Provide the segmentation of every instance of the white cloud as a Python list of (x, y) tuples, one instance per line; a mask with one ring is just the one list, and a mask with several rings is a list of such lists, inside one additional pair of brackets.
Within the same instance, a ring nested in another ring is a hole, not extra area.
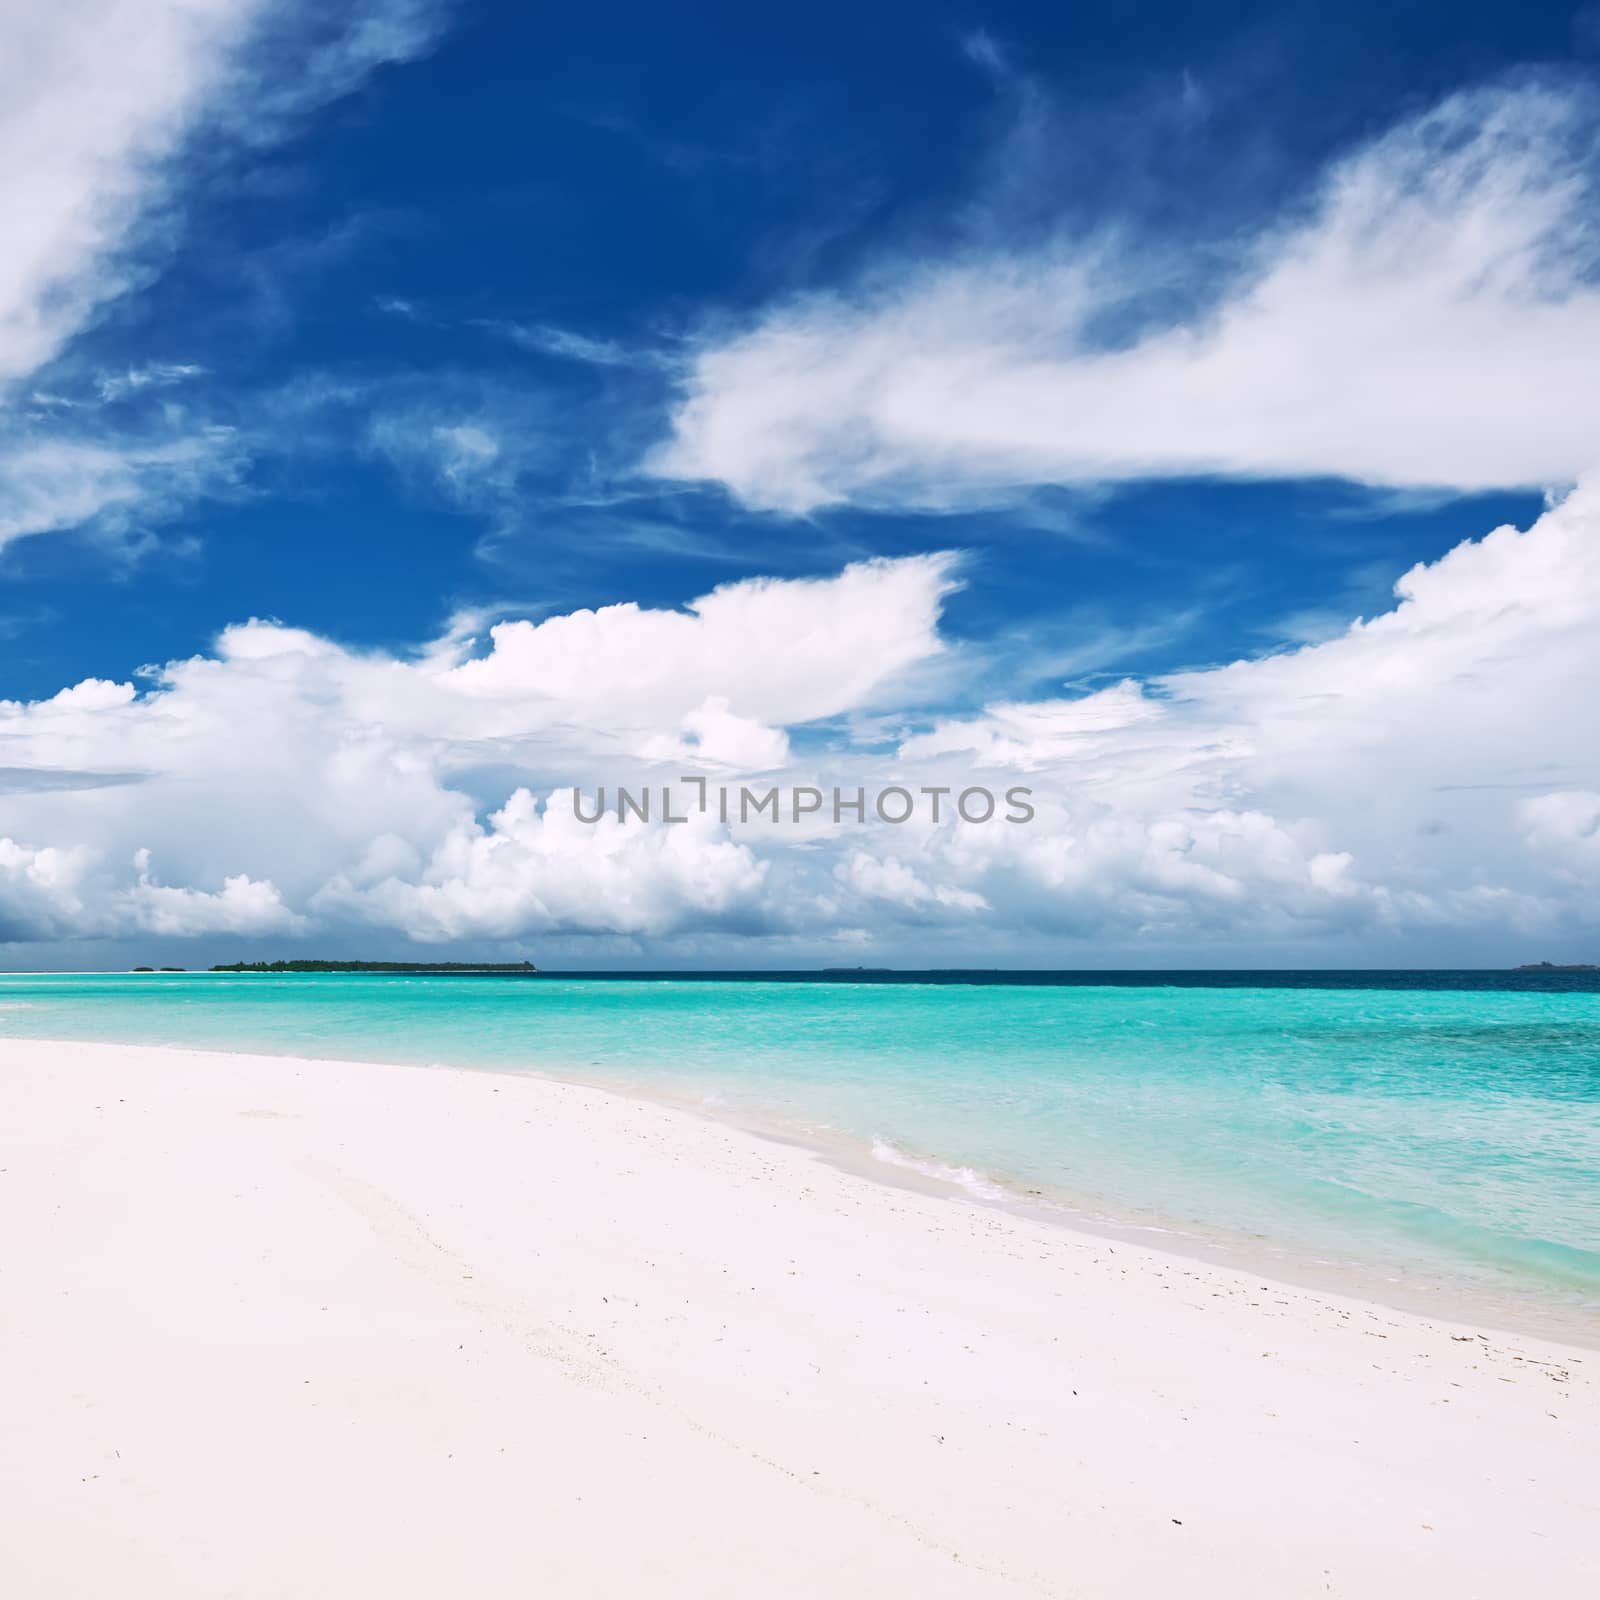
[(752, 912), (767, 871), (748, 848), (719, 836), (714, 823), (697, 818), (678, 826), (633, 827), (610, 815), (591, 825), (574, 817), (569, 793), (541, 808), (528, 789), (518, 789), (485, 826), (464, 820), (449, 832), (414, 879), (391, 875), (362, 888), (339, 875), (314, 898), (317, 907), (404, 931), (422, 943), (481, 938), (515, 939), (550, 931), (664, 936), (685, 928), (724, 922), (733, 912)]
[(788, 764), (789, 740), (784, 730), (768, 727), (756, 719), (738, 716), (730, 710), (727, 696), (710, 696), (699, 706), (682, 717), (682, 737), (661, 736), (644, 740), (639, 751), (646, 760), (679, 763), (700, 772), (721, 772), (753, 774), (776, 770)]
[(270, 881), (256, 881), (243, 874), (225, 878), (220, 891), (207, 892), (190, 887), (171, 887), (158, 884), (151, 875), (150, 852), (143, 848), (135, 853), (134, 864), (138, 874), (137, 884), (122, 897), (121, 907), (137, 930), (165, 936), (187, 937), (220, 933), (243, 934), (289, 933), (303, 930), (308, 924), (284, 905), (277, 889)]
[(612, 340), (596, 338), (574, 330), (543, 324), (527, 324), (492, 322), (484, 325), (500, 333), (514, 344), (533, 353), (600, 368), (654, 367), (660, 365), (661, 358), (654, 351), (633, 350)]
[(1551, 861), (1559, 872), (1591, 887), (1600, 886), (1600, 792), (1567, 790), (1548, 793), (1522, 801), (1518, 815), (1530, 846)]
[(140, 367), (130, 367), (121, 373), (102, 373), (95, 385), (102, 402), (114, 403), (147, 389), (171, 387), (201, 375), (204, 369), (195, 363), (153, 362)]
[[(309, 0), (278, 0), (262, 9), (253, 55), (233, 62), (230, 77), (212, 112), (215, 120), (235, 134), (261, 143), (281, 136), (287, 124), (359, 87), (377, 69), (418, 59), (434, 47), (453, 9), (453, 0), (369, 0), (354, 6), (330, 8)], [(292, 62), (289, 71), (264, 69), (263, 62)]]
[(879, 857), (862, 850), (852, 850), (835, 869), (835, 878), (854, 894), (869, 900), (884, 901), (902, 908), (921, 911), (931, 906), (939, 906), (967, 912), (987, 910), (987, 903), (980, 894), (946, 884), (931, 885), (895, 855)]
[(1505, 526), (1400, 579), (1397, 607), (1334, 638), (1290, 652), (1113, 688), (1076, 700), (994, 705), (978, 717), (947, 719), (902, 744), (908, 762), (971, 761), (1036, 783), (1062, 807), (1051, 827), (966, 837), (990, 854), (954, 865), (969, 877), (1005, 867), (1054, 885), (1059, 908), (1077, 899), (1098, 926), (1180, 927), (1186, 919), (1307, 926), (1362, 922), (1391, 929), (1453, 925), (1537, 929), (1578, 912), (1572, 884), (1593, 869), (1594, 794), (1560, 784), (1600, 776), (1600, 748), (1573, 723), (1573, 708), (1600, 699), (1600, 487), (1583, 487), (1524, 532)]
[(90, 852), (80, 847), (45, 846), (30, 848), (9, 837), (0, 837), (0, 943), (46, 942), (84, 930), (85, 908), (79, 889), (90, 862)]
[(466, 504), (508, 493), (514, 488), (514, 479), (508, 478), (501, 444), (488, 430), (477, 424), (457, 423), (432, 427), (429, 442), (440, 478), (450, 495)]
[[(1338, 941), (1461, 935), (1483, 950), (1593, 921), (1600, 759), (1571, 710), (1600, 700), (1600, 488), (1583, 488), (1525, 532), (1503, 528), (1405, 576), (1393, 609), (1288, 654), (931, 721), (922, 712), (929, 665), (960, 663), (938, 629), (957, 566), (949, 555), (860, 562), (829, 578), (728, 583), (677, 611), (626, 604), (495, 624), (482, 645), (457, 630), (409, 655), (354, 651), (297, 627), (259, 619), (224, 629), (213, 650), (129, 684), (93, 678), (34, 703), (1, 702), (0, 942), (383, 935), (434, 942), (584, 935), (729, 937), (749, 960), (755, 935), (863, 944), (982, 927), (987, 945), (1046, 960), (1073, 939), (1218, 953), (1240, 939)], [(1583, 471), (1600, 441), (1593, 106), (1577, 92), (1526, 86), (1461, 95), (1351, 156), (1298, 212), (1260, 233), (1231, 281), (1179, 323), (1147, 314), (1174, 267), (1110, 236), (883, 269), (847, 293), (792, 302), (700, 353), (660, 471), (721, 480), (751, 504), (795, 510), (841, 501), (951, 505), (1042, 483), (1171, 473), (1336, 474), (1369, 483), (1454, 487), (1559, 482)], [(159, 223), (181, 194), (183, 143), (202, 125), (260, 139), (380, 65), (427, 49), (439, 10), (401, 0), (322, 24), (309, 7), (67, 0), (27, 9), (0, 67), (0, 201), (11, 228), (0, 272), (0, 386), (30, 375), (159, 256)], [(240, 445), (186, 416), (142, 438), (60, 430), (199, 374), (170, 361), (103, 376), (93, 397), (41, 391), (23, 427), (0, 431), (0, 540), (96, 522), (115, 527), (230, 482)], [(567, 786), (670, 781), (681, 769), (797, 783), (1033, 786), (1035, 824), (881, 826), (578, 822)], [(512, 510), (539, 434), (469, 404), (384, 413), (368, 443), (464, 504)], [(542, 353), (616, 366), (629, 352), (543, 326), (520, 332)], [(314, 23), (299, 77), (274, 77), (262, 59)], [(1097, 642), (1063, 639), (1051, 658), (1076, 661)], [(973, 58), (1002, 70), (994, 45), (974, 35)], [(883, 728), (916, 727), (889, 752)]]
[(136, 880), (119, 889), (94, 850), (85, 846), (28, 848), (9, 838), (0, 838), (0, 941), (13, 943), (49, 941), (69, 937), (117, 938), (143, 933), (182, 938), (200, 935), (290, 933), (303, 929), (307, 923), (284, 905), (273, 883), (255, 881), (242, 874), (226, 878), (219, 891), (161, 885), (151, 875), (149, 850), (138, 850), (133, 857)]
[[(1525, 531), (1503, 527), (1405, 575), (1391, 610), (1299, 650), (1097, 692), (925, 720), (907, 670), (936, 657), (948, 561), (864, 562), (826, 580), (756, 580), (724, 586), (679, 612), (624, 605), (495, 627), (485, 653), (455, 633), (409, 656), (356, 652), (296, 627), (259, 620), (224, 630), (211, 653), (165, 666), (148, 689), (92, 679), (36, 703), (0, 702), (0, 767), (50, 780), (11, 783), (0, 855), (0, 935), (15, 941), (143, 937), (314, 936), (338, 949), (391, 940), (692, 939), (741, 963), (853, 937), (894, 955), (957, 956), (974, 936), (997, 958), (1069, 961), (1111, 951), (1213, 963), (1244, 947), (1280, 960), (1341, 955), (1506, 959), (1593, 926), (1600, 752), (1573, 710), (1600, 699), (1600, 488), (1581, 488)], [(760, 785), (1031, 788), (1035, 821), (970, 825), (922, 806), (911, 823), (720, 821), (677, 796), (688, 823), (582, 822), (572, 815), (571, 786), (653, 788), (696, 772), (734, 784)], [(888, 750), (878, 712), (925, 725)]]
[[(576, 722), (656, 732), (697, 714), (702, 738), (718, 716), (730, 716), (771, 726), (812, 722), (862, 706), (894, 675), (941, 652), (937, 626), (942, 599), (954, 585), (954, 561), (948, 554), (854, 563), (835, 578), (795, 580), (754, 579), (723, 585), (681, 611), (647, 610), (630, 603), (580, 611), (539, 622), (511, 621), (494, 626), (490, 654), (464, 662), (450, 674), (450, 687), (485, 704), (549, 701)], [(708, 695), (726, 702), (717, 712), (706, 709)]]
[[(232, 433), (178, 415), (154, 432), (129, 432), (60, 395), (17, 405), (19, 384), (54, 359), (106, 304), (150, 278), (173, 243), (195, 136), (200, 129), (261, 141), (283, 132), (290, 119), (352, 88), (376, 66), (417, 55), (431, 42), (444, 8), (433, 0), (373, 0), (329, 20), (301, 0), (12, 0), (0, 25), (0, 215), (6, 222), (0, 261), (0, 541), (112, 519), (113, 527), (158, 520), (178, 505), (232, 480), (240, 459), (241, 443)], [(106, 406), (200, 375), (193, 363), (156, 361), (101, 376), (96, 399)]]
[[(535, 806), (533, 785), (638, 783), (655, 762), (704, 764), (782, 760), (789, 725), (852, 710), (888, 688), (901, 668), (938, 652), (938, 600), (950, 585), (946, 558), (865, 562), (827, 580), (726, 584), (679, 613), (629, 606), (496, 627), (486, 655), (455, 636), (409, 659), (352, 652), (307, 631), (262, 620), (225, 629), (211, 654), (168, 664), (143, 695), (132, 684), (90, 679), (38, 703), (0, 702), (0, 765), (53, 775), (49, 792), (14, 791), (6, 806), (16, 859), (16, 925), (38, 939), (69, 929), (88, 935), (284, 932), (331, 923), (375, 923), (418, 939), (507, 938), (554, 928), (591, 932), (653, 932), (754, 919), (767, 867), (709, 821), (653, 829), (579, 823), (570, 816), (570, 788), (554, 811)], [(485, 767), (523, 779), (484, 822), (473, 775)], [(80, 849), (71, 874), (50, 850), (59, 838)], [(155, 882), (151, 859), (172, 882)]]
[(242, 42), (260, 8), (224, 0), (54, 0), (8, 7), (0, 66), (0, 213), (6, 217), (6, 249), (0, 257), (0, 383), (30, 373), (50, 358), (99, 303), (127, 285), (131, 269), (120, 253), (159, 190), (163, 169), (224, 74), (228, 53)]
[(981, 718), (940, 724), (903, 742), (900, 753), (911, 760), (969, 750), (980, 766), (1030, 771), (1065, 762), (1080, 767), (1100, 756), (1126, 758), (1130, 733), (1161, 718), (1161, 706), (1147, 698), (1138, 681), (1126, 680), (1111, 688), (1076, 699), (994, 705)]
[(991, 34), (980, 28), (964, 36), (961, 41), (962, 53), (976, 66), (992, 76), (1003, 80), (1009, 78), (1011, 70), (1004, 51), (999, 43)]
[(853, 287), (770, 307), (751, 327), (706, 342), (692, 365), (670, 438), (649, 464), (664, 476), (719, 480), (748, 505), (797, 512), (837, 503), (944, 506), (1002, 498), (1024, 486), (1170, 475), (1337, 476), (1372, 485), (1473, 489), (1570, 483), (1600, 459), (1600, 390), (1591, 379), (1600, 355), (1600, 239), (1593, 227), (1600, 120), (1592, 93), (1530, 84), (1460, 93), (1360, 150), (1328, 172), (1310, 203), (1262, 230), (1227, 283), (1176, 322), (1149, 307), (1199, 266), (1116, 231), (1018, 250), (976, 245), (943, 261), (888, 262)]
[(485, 518), (500, 529), (516, 528), (528, 514), (531, 498), (524, 482), (549, 461), (551, 426), (542, 397), (508, 390), (493, 384), (436, 379), (428, 384), (426, 394), (410, 393), (416, 386), (389, 382), (366, 397), (376, 407), (365, 425), (364, 447), (388, 463), (412, 490)]
[(9, 441), (0, 437), (0, 548), (22, 537), (91, 526), (104, 533), (123, 533), (133, 521), (148, 522), (204, 494), (214, 494), (237, 482), (244, 461), (240, 440), (231, 428), (204, 427), (168, 437), (139, 440), (113, 435), (101, 440), (27, 434)]

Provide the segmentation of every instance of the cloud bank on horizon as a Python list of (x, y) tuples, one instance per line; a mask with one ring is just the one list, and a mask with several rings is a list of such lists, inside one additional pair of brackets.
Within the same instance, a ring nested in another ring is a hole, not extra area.
[[(460, 946), (574, 960), (771, 964), (867, 954), (947, 964), (1399, 960), (1412, 948), (1492, 960), (1593, 939), (1600, 916), (1600, 751), (1582, 710), (1600, 696), (1600, 250), (1591, 220), (1600, 161), (1600, 100), (1583, 84), (1531, 78), (1457, 92), (1338, 159), (1297, 203), (1192, 276), (1171, 253), (1116, 228), (1015, 242), (978, 233), (932, 255), (889, 252), (828, 288), (787, 294), (648, 358), (533, 320), (535, 354), (676, 383), (645, 477), (708, 482), (803, 539), (825, 513), (967, 512), (1040, 489), (1180, 479), (1323, 479), (1457, 496), (1496, 487), (1546, 490), (1548, 509), (1525, 527), (1495, 526), (1406, 571), (1381, 609), (1309, 644), (1181, 670), (1099, 676), (1099, 687), (972, 695), (1006, 668), (1000, 629), (953, 631), (949, 614), (984, 559), (947, 538), (870, 554), (869, 535), (803, 576), (746, 571), (678, 603), (640, 602), (617, 571), (609, 605), (501, 604), (406, 642), (352, 644), (296, 621), (218, 617), (208, 649), (0, 702), (0, 942), (26, 965), (131, 960), (157, 950), (228, 955)], [(0, 271), (0, 543), (109, 523), (144, 527), (244, 480), (253, 441), (182, 400), (203, 364), (157, 357), (100, 377), (92, 407), (40, 387), (72, 342), (163, 271), (195, 186), (195, 140), (271, 145), (385, 65), (423, 60), (443, 34), (443, 7), (377, 0), (330, 29), (298, 5), (80, 0), (33, 10), (27, 44), (0, 68), (0, 204), (18, 223)], [(1030, 788), (1035, 815), (1025, 826), (942, 818), (579, 820), (572, 791), (672, 785), (688, 773), (759, 787)], [(520, 490), (512, 440), (423, 410), (413, 387), (365, 432), (366, 457), (427, 454), (451, 499), (500, 526)]]
[[(167, 664), (147, 687), (91, 679), (42, 702), (0, 704), (9, 837), (0, 841), (0, 931), (17, 944), (61, 939), (386, 933), (427, 943), (605, 936), (610, 950), (670, 937), (700, 953), (760, 933), (775, 951), (915, 942), (921, 950), (967, 951), (978, 933), (998, 947), (1187, 948), (1196, 936), (1280, 951), (1388, 947), (1443, 930), (1534, 941), (1596, 926), (1600, 790), (1576, 710), (1600, 695), (1600, 488), (1584, 486), (1524, 531), (1502, 527), (1402, 579), (1395, 609), (1304, 649), (1066, 699), (993, 704), (974, 717), (944, 719), (907, 703), (917, 671), (946, 651), (937, 623), (952, 564), (923, 557), (855, 564), (830, 580), (745, 581), (716, 590), (682, 614), (623, 606), (495, 626), (486, 652), (457, 635), (406, 656), (356, 653), (307, 632), (260, 620), (225, 630), (212, 654)], [(687, 823), (578, 819), (571, 790), (680, 785), (684, 771), (756, 786), (1030, 787), (1037, 816), (1023, 827), (918, 812), (907, 824), (691, 814)], [(881, 711), (899, 712), (908, 732), (882, 740)]]

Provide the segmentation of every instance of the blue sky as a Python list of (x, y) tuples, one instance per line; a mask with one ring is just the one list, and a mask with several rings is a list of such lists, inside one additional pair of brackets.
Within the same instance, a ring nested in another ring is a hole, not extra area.
[[(1592, 595), (1582, 482), (1595, 444), (1593, 194), (1600, 11), (1562, 6), (1253, 6), (565, 8), (370, 0), (333, 26), (300, 3), (78, 0), (15, 10), (0, 169), (21, 247), (0, 295), (0, 692), (15, 708), (0, 756), (0, 928), (19, 964), (409, 946), (413, 937), (573, 964), (802, 963), (848, 948), (888, 959), (1031, 963), (1496, 960), (1589, 950), (1594, 736), (1487, 717), (1473, 682), (1526, 668), (1525, 693), (1580, 691), (1592, 664), (1536, 585)], [(493, 817), (518, 792), (645, 777), (695, 749), (708, 698), (748, 725), (717, 770), (760, 756), (786, 782), (821, 769), (882, 783), (918, 759), (960, 760), (980, 779), (1031, 774), (1052, 801), (1033, 853), (978, 861), (956, 831), (786, 841), (717, 836), (645, 905), (562, 875), (583, 845), (530, 849)], [(349, 688), (349, 672), (451, 672), (511, 655), (487, 635), (627, 602), (678, 616), (709, 592), (767, 593), (867, 665), (853, 682), (791, 701), (777, 689), (793, 641), (781, 606), (742, 644), (638, 668), (688, 685), (685, 701), (622, 681), (604, 706), (521, 679), (491, 692), (525, 706), (485, 726), (452, 711), (424, 727)], [(1384, 693), (1326, 731), (1349, 793), (1279, 751), (1287, 707), (1215, 709), (1234, 662), (1258, 663), (1252, 684), (1340, 664), (1351, 624), (1395, 611), (1398, 579), (1426, 567), (1415, 663), (1387, 673), (1433, 730), (1461, 720), (1436, 769), (1397, 775), (1383, 748)], [(303, 666), (258, 709), (280, 755), (269, 777), (191, 711), (195, 681), (245, 673), (218, 641), (253, 618)], [(397, 797), (366, 835), (293, 808), (373, 738)], [(1455, 583), (1494, 528), (1538, 524), (1506, 585), (1526, 623), (1501, 640)], [(1139, 711), (1086, 773), (1082, 707), (1132, 681), (1186, 779), (1154, 793)], [(849, 633), (850, 599), (873, 561), (892, 563), (883, 639)], [(1020, 705), (1068, 730), (995, 762), (991, 720)], [(254, 832), (196, 844), (237, 792), (285, 794)], [(1426, 656), (1451, 628), (1489, 653), (1468, 666)], [(1381, 826), (1359, 796), (1394, 780), (1406, 803)], [(1445, 818), (1431, 796), (1502, 795)], [(773, 655), (765, 701), (742, 648)]]

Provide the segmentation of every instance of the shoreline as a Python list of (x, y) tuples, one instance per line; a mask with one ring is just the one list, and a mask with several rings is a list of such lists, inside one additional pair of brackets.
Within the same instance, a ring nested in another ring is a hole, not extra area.
[(889, 1142), (709, 1100), (647, 1079), (621, 1080), (589, 1075), (568, 1062), (514, 1066), (369, 1057), (329, 1057), (179, 1044), (150, 1045), (0, 1035), (0, 1042), (35, 1043), (67, 1050), (81, 1047), (169, 1051), (184, 1055), (404, 1069), (521, 1078), (607, 1093), (626, 1101), (680, 1112), (761, 1140), (799, 1150), (839, 1170), (878, 1185), (1022, 1216), (1081, 1237), (1148, 1249), (1186, 1261), (1274, 1279), (1298, 1290), (1334, 1295), (1427, 1320), (1457, 1322), (1513, 1338), (1537, 1338), (1600, 1353), (1600, 1311), (1548, 1289), (1516, 1284), (1496, 1293), (1487, 1282), (1430, 1270), (1406, 1279), (1373, 1262), (1330, 1259), (1269, 1238), (1231, 1233), (1220, 1226), (1201, 1227), (1154, 1213), (1134, 1213), (1055, 1187), (1042, 1190), (1002, 1173), (961, 1165), (937, 1154), (902, 1150)]
[(1487, 1284), (1434, 1272), (1403, 1279), (1372, 1263), (1316, 1257), (1267, 1239), (1184, 1225), (1156, 1214), (1113, 1214), (1105, 1205), (1060, 1190), (1030, 1187), (1003, 1173), (961, 1165), (935, 1154), (901, 1150), (888, 1142), (713, 1105), (642, 1082), (619, 1084), (550, 1069), (465, 1068), (437, 1062), (436, 1070), (462, 1070), (534, 1077), (615, 1094), (627, 1100), (685, 1112), (720, 1126), (805, 1152), (840, 1171), (872, 1183), (1027, 1218), (1078, 1237), (1140, 1248), (1185, 1261), (1273, 1279), (1299, 1290), (1336, 1296), (1430, 1321), (1468, 1324), (1508, 1337), (1540, 1338), (1600, 1354), (1600, 1308), (1529, 1288), (1510, 1287), (1495, 1295)]
[(1531, 1563), (1552, 1598), (1595, 1592), (1600, 1363), (1586, 1350), (1401, 1312), (867, 1177), (691, 1112), (534, 1074), (7, 1038), (0, 1070), (0, 1360), (29, 1377), (0, 1448), (0, 1493), (14, 1521), (7, 1562), (28, 1594), (63, 1597), (108, 1586), (167, 1597), (473, 1593), (859, 1594), (1164, 1596), (1522, 1594)]

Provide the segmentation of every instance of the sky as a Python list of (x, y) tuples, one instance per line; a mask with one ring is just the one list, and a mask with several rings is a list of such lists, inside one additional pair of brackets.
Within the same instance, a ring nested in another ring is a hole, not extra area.
[[(1600, 4), (1261, 4), (540, 8), (467, 0), (13, 0), (0, 39), (0, 967), (73, 969), (306, 957), (530, 960), (552, 968), (896, 966), (1475, 966), (1600, 957)], [(743, 789), (778, 792), (781, 815), (739, 816)], [(616, 812), (618, 787), (655, 797), (649, 820)], [(1000, 797), (986, 822), (955, 807), (967, 790)], [(913, 802), (903, 823), (877, 814), (887, 788)]]

